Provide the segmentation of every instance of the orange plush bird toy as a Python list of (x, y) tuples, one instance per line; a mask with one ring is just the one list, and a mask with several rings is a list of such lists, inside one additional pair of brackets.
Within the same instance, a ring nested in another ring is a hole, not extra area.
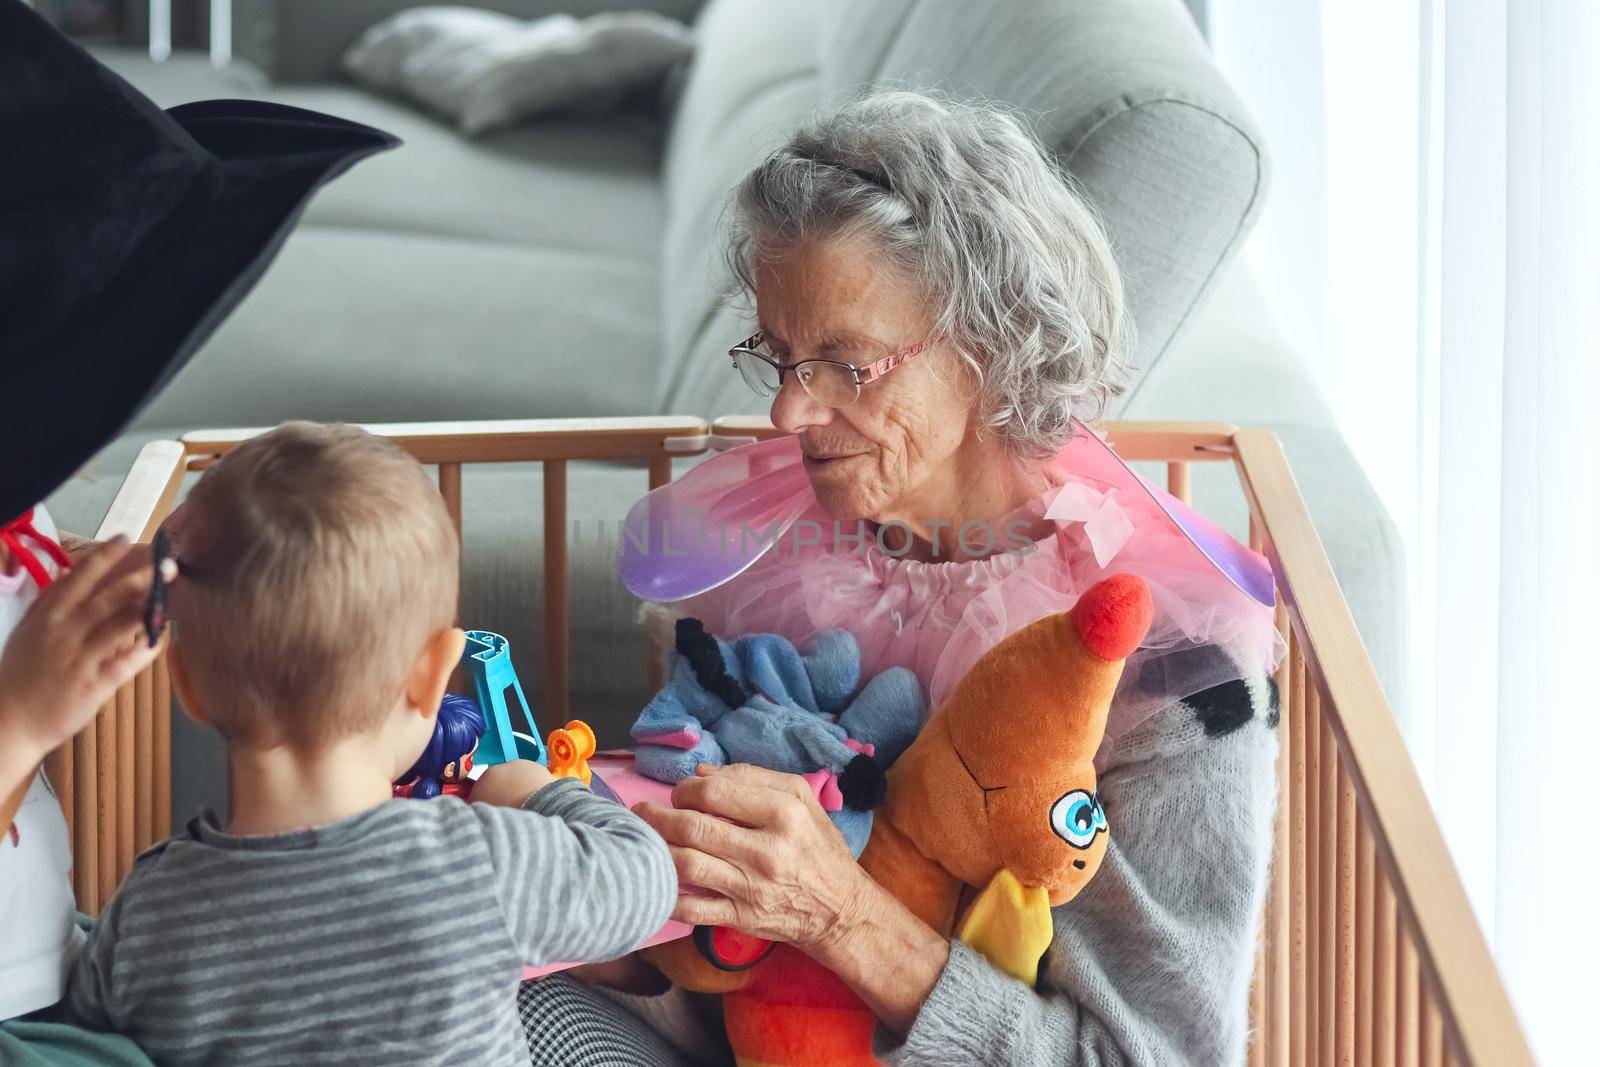
[[(999, 969), (1032, 985), (1053, 933), (1050, 908), (1071, 900), (1096, 873), (1107, 849), (1108, 821), (1098, 802), (1094, 761), (1124, 662), (1146, 635), (1154, 610), (1147, 586), (1138, 577), (1117, 574), (1089, 588), (1070, 611), (1042, 618), (1001, 641), (982, 657), (887, 774), (887, 796), (860, 862), (870, 875), (936, 930), (967, 942)], [(843, 982), (799, 951), (783, 944), (745, 971), (726, 971), (706, 960), (688, 940), (650, 950), (650, 959), (675, 981), (697, 991), (723, 993), (728, 1038), (743, 1067), (870, 1066), (874, 1016)], [(729, 942), (756, 956), (744, 937), (730, 931)]]

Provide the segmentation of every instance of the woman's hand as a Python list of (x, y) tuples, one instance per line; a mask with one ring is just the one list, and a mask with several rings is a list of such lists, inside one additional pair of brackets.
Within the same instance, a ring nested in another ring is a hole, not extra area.
[(715, 896), (681, 894), (672, 918), (691, 924), (727, 925), (754, 936), (790, 943), (836, 973), (892, 1031), (907, 1033), (941, 974), (950, 952), (947, 938), (927, 925), (861, 869), (803, 778), (746, 765), (719, 768), (703, 767), (673, 788), (674, 808), (645, 803), (634, 809), (668, 841), (681, 882), (711, 891)]
[(699, 767), (696, 776), (679, 782), (673, 790), (674, 807), (643, 803), (634, 809), (668, 841), (681, 882), (709, 890), (715, 896), (681, 895), (673, 917), (689, 924), (726, 925), (758, 937), (789, 943), (814, 955), (841, 931), (850, 928), (883, 892), (855, 862), (841, 834), (830, 821), (802, 778), (745, 764), (719, 768)]
[(7, 747), (36, 762), (79, 731), (115, 692), (159, 655), (160, 647), (151, 648), (144, 635), (143, 612), (151, 581), (152, 556), (149, 546), (113, 541), (98, 547), (41, 592), (0, 650), (0, 733)]

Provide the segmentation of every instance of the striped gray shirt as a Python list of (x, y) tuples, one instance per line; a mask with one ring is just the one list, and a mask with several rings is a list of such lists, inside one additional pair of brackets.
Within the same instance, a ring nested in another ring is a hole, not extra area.
[(676, 877), (664, 842), (641, 821), (616, 803), (596, 798), (575, 781), (561, 779), (530, 797), (523, 810), (468, 804), (449, 796), (428, 801), (398, 800), (323, 827), (273, 836), (239, 837), (225, 833), (209, 811), (191, 822), (186, 832), (142, 855), (96, 926), (69, 980), (65, 1010), (80, 1025), (127, 1034), (160, 1064), (528, 1063), (528, 1052), (514, 1000), (523, 964), (609, 959), (625, 953), (664, 924), (676, 896)]

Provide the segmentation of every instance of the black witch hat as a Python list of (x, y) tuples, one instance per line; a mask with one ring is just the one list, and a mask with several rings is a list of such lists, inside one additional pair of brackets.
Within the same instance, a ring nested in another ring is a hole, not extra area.
[(302, 109), (248, 100), (205, 101), (163, 110), (16, 0), (0, 0), (0, 523), (36, 504), (122, 431), (150, 398), (180, 369), (263, 274), (316, 189), (361, 159), (400, 143), (383, 131)]

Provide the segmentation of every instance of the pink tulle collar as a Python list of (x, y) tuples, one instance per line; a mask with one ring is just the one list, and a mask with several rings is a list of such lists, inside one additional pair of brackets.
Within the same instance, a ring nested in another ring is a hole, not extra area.
[(741, 447), (705, 462), (678, 481), (646, 495), (629, 513), (618, 567), (629, 590), (647, 600), (679, 602), (711, 631), (728, 636), (774, 632), (801, 644), (823, 629), (844, 628), (858, 639), (863, 678), (897, 665), (913, 670), (936, 707), (986, 650), (1014, 631), (1047, 614), (1070, 609), (1083, 591), (1111, 573), (1134, 573), (1148, 582), (1156, 609), (1149, 635), (1127, 663), (1108, 725), (1108, 738), (1117, 739), (1160, 708), (1209, 688), (1273, 667), (1281, 653), (1269, 564), (1187, 507), (1138, 477), (1096, 436), (1084, 429), (1047, 467), (1052, 487), (1019, 513), (1032, 526), (1045, 517), (1054, 529), (1021, 551), (931, 562), (895, 557), (871, 537), (830, 544), (834, 520), (821, 511), (810, 489), (796, 439), (787, 438)]
[[(678, 480), (649, 493), (629, 510), (618, 558), (619, 573), (628, 590), (645, 600), (674, 601), (701, 595), (734, 578), (787, 540), (796, 556), (817, 545), (837, 553), (852, 554), (851, 528), (820, 510), (805, 471), (798, 437), (787, 436), (736, 448), (709, 459)], [(1171, 528), (1184, 544), (1173, 544), (1191, 566), (1211, 570), (1265, 607), (1274, 605), (1273, 577), (1266, 561), (1179, 500), (1149, 483), (1121, 461), (1101, 438), (1078, 422), (1073, 437), (1044, 468), (1054, 487), (1039, 501), (1044, 517), (1060, 525), (1079, 525), (1100, 566), (1108, 565), (1133, 535), (1137, 513)], [(991, 562), (1001, 555), (977, 560), (955, 559), (922, 564), (937, 568), (1005, 565)], [(915, 573), (914, 560), (896, 560), (880, 547), (880, 554)]]

